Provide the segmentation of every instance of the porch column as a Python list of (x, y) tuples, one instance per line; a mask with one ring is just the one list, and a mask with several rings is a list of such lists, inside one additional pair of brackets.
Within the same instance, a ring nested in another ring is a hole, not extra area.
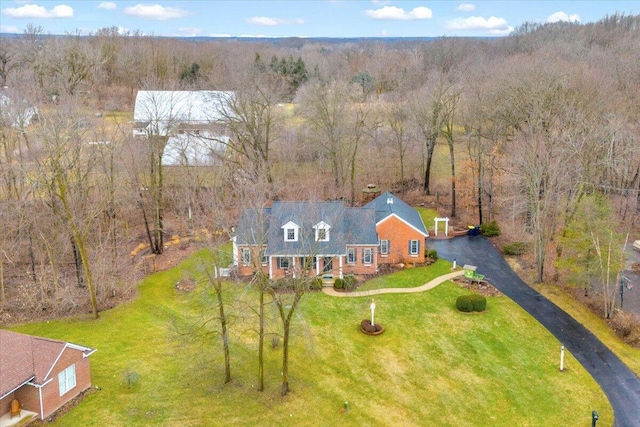
[(292, 278), (296, 278), (296, 257), (291, 257), (291, 261), (292, 269), (291, 267), (292, 274)]
[(269, 256), (268, 259), (268, 267), (269, 279), (272, 279), (273, 277), (273, 270), (272, 261), (273, 257), (271, 256)]
[(339, 256), (339, 278), (342, 279), (343, 279), (343, 257), (341, 256)]
[(320, 259), (322, 259), (318, 256), (316, 256), (316, 275), (319, 276), (320, 274)]

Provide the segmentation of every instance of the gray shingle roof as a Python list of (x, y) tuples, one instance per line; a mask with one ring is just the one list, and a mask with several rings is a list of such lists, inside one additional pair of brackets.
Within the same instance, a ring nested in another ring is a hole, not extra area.
[[(274, 202), (271, 208), (261, 210), (262, 215), (258, 215), (258, 210), (245, 210), (239, 222), (236, 232), (237, 244), (258, 244), (263, 241), (267, 244), (266, 255), (271, 256), (317, 255), (346, 255), (346, 245), (378, 245), (378, 238), (376, 230), (375, 211), (371, 209), (357, 208), (346, 208), (343, 202)], [(300, 229), (297, 241), (293, 242), (285, 241), (283, 226), (290, 222), (296, 224)], [(329, 227), (329, 241), (316, 241), (314, 226), (321, 222), (326, 223)]]
[(394, 214), (420, 232), (426, 237), (428, 233), (422, 220), (418, 212), (412, 207), (391, 193), (389, 192), (385, 192), (364, 206), (364, 208), (374, 209), (376, 213), (376, 223), (379, 223), (383, 220)]

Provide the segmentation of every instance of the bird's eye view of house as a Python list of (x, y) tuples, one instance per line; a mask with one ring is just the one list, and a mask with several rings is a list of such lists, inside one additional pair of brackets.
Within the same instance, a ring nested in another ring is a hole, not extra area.
[(250, 276), (260, 269), (271, 278), (295, 276), (305, 272), (326, 277), (341, 278), (346, 274), (368, 275), (377, 273), (381, 264), (414, 263), (419, 264), (425, 261), (424, 246), (428, 233), (418, 212), (413, 208), (390, 192), (385, 192), (362, 207), (346, 207), (342, 201), (314, 202), (296, 202), (276, 201), (269, 208), (257, 209), (246, 209), (241, 216), (233, 238), (234, 248), (234, 264), (239, 276)]
[(89, 356), (96, 350), (84, 346), (56, 340), (22, 334), (0, 329), (0, 426), (11, 426), (25, 418), (45, 419), (91, 386)]

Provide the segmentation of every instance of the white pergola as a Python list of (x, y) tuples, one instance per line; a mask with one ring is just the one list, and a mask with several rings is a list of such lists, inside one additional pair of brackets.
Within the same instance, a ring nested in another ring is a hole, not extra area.
[(436, 217), (435, 219), (434, 217), (435, 227), (435, 236), (439, 235), (438, 234), (438, 230), (439, 222), (443, 221), (444, 223), (445, 221), (445, 236), (448, 236), (449, 221), (449, 217)]

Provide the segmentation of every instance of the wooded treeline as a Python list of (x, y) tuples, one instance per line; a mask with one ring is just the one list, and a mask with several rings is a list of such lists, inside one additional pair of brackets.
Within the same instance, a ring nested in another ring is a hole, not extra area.
[[(583, 285), (593, 278), (608, 284), (617, 273), (624, 236), (638, 227), (640, 175), (640, 16), (615, 15), (590, 24), (524, 24), (508, 37), (496, 39), (443, 38), (427, 41), (337, 43), (294, 39), (260, 43), (231, 40), (198, 41), (152, 37), (105, 28), (92, 35), (48, 36), (42, 27), (31, 27), (20, 37), (0, 39), (0, 81), (4, 87), (0, 131), (0, 273), (1, 323), (22, 309), (48, 313), (92, 309), (95, 315), (132, 291), (141, 264), (130, 252), (152, 231), (144, 228), (157, 213), (153, 199), (160, 197), (163, 206), (161, 228), (166, 243), (173, 234), (195, 235), (198, 230), (230, 230), (250, 187), (259, 186), (266, 199), (342, 199), (357, 205), (360, 191), (368, 182), (438, 206), (441, 214), (480, 224), (495, 220), (511, 240), (529, 242), (534, 253), (537, 280), (569, 280)], [(230, 155), (221, 167), (166, 169), (157, 193), (149, 194), (158, 146), (132, 137), (132, 106), (138, 90), (234, 90), (238, 98), (229, 111)], [(24, 112), (36, 106), (37, 121)]]

